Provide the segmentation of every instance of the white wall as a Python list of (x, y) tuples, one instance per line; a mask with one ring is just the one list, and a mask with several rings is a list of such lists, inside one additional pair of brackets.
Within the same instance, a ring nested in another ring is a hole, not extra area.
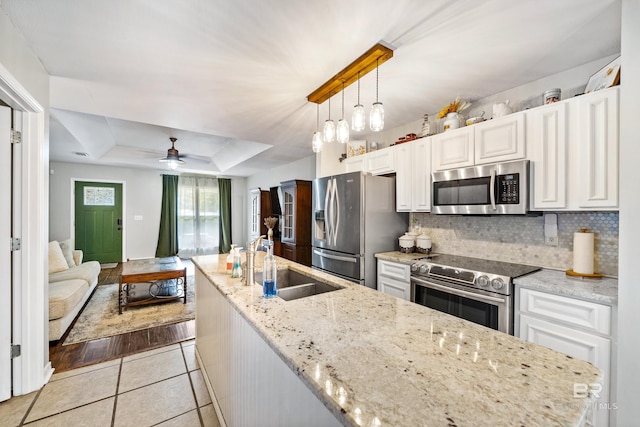
[(0, 78), (3, 90), (0, 96), (11, 107), (23, 106), (18, 110), (31, 111), (25, 118), (30, 131), (24, 134), (21, 168), (22, 172), (21, 207), (22, 229), (20, 235), (23, 245), (20, 255), (20, 268), (12, 273), (21, 278), (14, 283), (13, 302), (13, 343), (22, 345), (22, 356), (13, 362), (13, 395), (25, 394), (41, 387), (52, 372), (48, 352), (48, 290), (45, 272), (47, 268), (46, 247), (48, 231), (48, 178), (46, 174), (49, 152), (48, 130), (49, 126), (49, 76), (22, 36), (13, 25), (2, 9), (0, 9)]
[[(50, 177), (50, 197), (49, 234), (50, 240), (62, 240), (71, 237), (70, 213), (72, 208), (71, 188), (71, 180), (104, 180), (116, 182), (125, 182), (125, 212), (124, 225), (126, 230), (123, 255), (130, 259), (154, 257), (158, 238), (162, 192), (162, 171), (156, 170), (79, 164), (59, 162), (51, 162), (50, 169), (53, 173)], [(244, 178), (234, 179), (232, 181), (232, 237), (242, 236), (244, 222), (244, 204), (246, 184)], [(142, 216), (142, 220), (134, 220), (134, 216)]]
[(308, 180), (313, 180), (316, 176), (316, 163), (315, 154), (285, 165), (247, 177), (247, 194), (249, 189), (259, 187), (264, 190), (274, 186), (279, 186), (281, 182), (293, 179)]
[(620, 128), (620, 236), (618, 307), (618, 315), (617, 402), (619, 409), (616, 413), (618, 426), (628, 426), (637, 425), (640, 418), (640, 389), (637, 384), (640, 377), (640, 342), (637, 331), (640, 315), (638, 304), (640, 300), (640, 285), (637, 274), (638, 254), (637, 242), (640, 238), (640, 222), (637, 217), (640, 210), (640, 199), (638, 195), (638, 180), (637, 173), (640, 156), (640, 128), (637, 123), (638, 103), (640, 96), (640, 34), (637, 27), (640, 20), (640, 2), (636, 0), (622, 0), (622, 20), (621, 43), (622, 56), (621, 75), (622, 87), (620, 105), (621, 109)]

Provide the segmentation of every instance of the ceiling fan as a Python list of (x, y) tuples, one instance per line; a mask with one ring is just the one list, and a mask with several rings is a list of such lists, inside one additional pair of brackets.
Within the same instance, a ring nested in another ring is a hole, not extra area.
[(177, 140), (178, 139), (174, 137), (169, 137), (170, 140), (173, 146), (167, 151), (167, 155), (165, 158), (159, 159), (159, 162), (168, 163), (169, 168), (172, 170), (176, 170), (178, 165), (186, 163), (181, 159), (178, 149), (175, 149), (174, 145)]

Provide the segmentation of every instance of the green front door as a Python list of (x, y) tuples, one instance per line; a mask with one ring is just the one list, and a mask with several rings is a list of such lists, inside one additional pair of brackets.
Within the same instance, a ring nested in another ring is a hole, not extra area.
[(122, 261), (122, 184), (97, 182), (85, 182), (75, 181), (75, 248), (83, 250), (85, 260), (95, 260), (101, 263)]

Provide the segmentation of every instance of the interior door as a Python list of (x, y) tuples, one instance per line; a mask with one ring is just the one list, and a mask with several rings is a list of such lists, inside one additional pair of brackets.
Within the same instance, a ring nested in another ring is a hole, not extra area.
[(6, 190), (11, 188), (12, 181), (11, 142), (11, 108), (0, 105), (0, 180), (5, 190), (0, 192), (0, 241), (5, 243), (0, 245), (0, 296), (0, 346), (0, 402), (11, 398), (11, 383), (12, 379), (10, 354), (8, 350), (11, 344), (12, 310), (12, 283), (11, 250), (9, 243), (11, 236), (11, 211), (12, 207), (11, 192)]
[(122, 261), (122, 230), (123, 226), (122, 213), (122, 184), (116, 183), (75, 181), (75, 248), (83, 250), (85, 260), (95, 260), (101, 263), (116, 262)]

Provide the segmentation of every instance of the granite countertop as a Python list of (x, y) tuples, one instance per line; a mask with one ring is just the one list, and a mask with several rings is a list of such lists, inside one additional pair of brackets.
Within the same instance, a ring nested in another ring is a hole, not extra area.
[(379, 259), (396, 262), (404, 264), (410, 264), (414, 261), (418, 259), (423, 258), (430, 256), (430, 255), (422, 253), (403, 253), (399, 251), (392, 251), (390, 252), (376, 253), (375, 257)]
[(529, 288), (591, 301), (611, 305), (616, 305), (618, 292), (618, 279), (603, 277), (598, 279), (592, 278), (582, 278), (569, 276), (563, 271), (544, 269), (513, 280), (516, 286)]
[[(263, 299), (260, 285), (243, 286), (239, 279), (232, 279), (224, 273), (226, 255), (194, 257), (194, 263), (267, 343), (337, 418), (345, 426), (500, 425), (580, 425), (592, 400), (573, 398), (574, 383), (602, 382), (601, 372), (590, 364), (519, 339), (335, 277), (278, 257), (279, 268), (286, 267), (344, 287), (343, 289), (297, 300), (285, 301), (279, 298)], [(258, 257), (256, 265), (263, 265)]]

